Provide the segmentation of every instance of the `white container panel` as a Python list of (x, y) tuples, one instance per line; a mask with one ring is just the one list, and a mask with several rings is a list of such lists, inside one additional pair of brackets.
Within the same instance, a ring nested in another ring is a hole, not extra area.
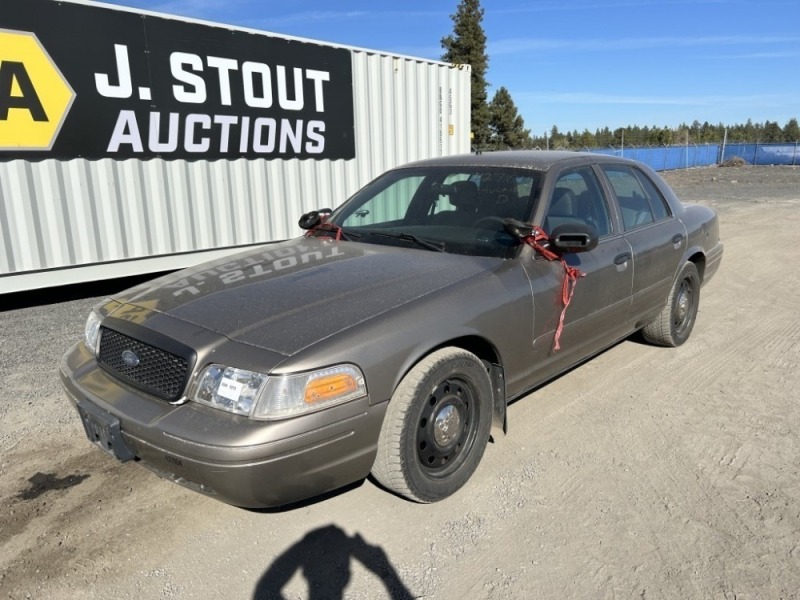
[[(144, 272), (169, 264), (171, 268), (181, 263), (180, 256), (186, 253), (185, 265), (193, 262), (191, 254), (281, 240), (301, 234), (296, 222), (302, 213), (322, 207), (335, 208), (380, 173), (401, 164), (430, 157), (469, 152), (469, 71), (440, 63), (352, 48), (355, 158), (350, 160), (162, 160), (13, 160), (0, 163), (0, 292), (27, 288), (11, 276), (37, 272), (36, 287), (81, 280), (71, 269), (72, 279), (65, 279), (59, 271), (66, 268), (139, 260)], [(174, 257), (160, 264), (157, 258)]]

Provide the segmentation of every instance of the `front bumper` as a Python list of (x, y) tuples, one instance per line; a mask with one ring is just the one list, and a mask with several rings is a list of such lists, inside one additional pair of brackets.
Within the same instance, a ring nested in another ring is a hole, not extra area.
[[(315, 413), (281, 421), (256, 421), (191, 402), (174, 405), (127, 387), (99, 368), (83, 344), (79, 342), (62, 359), (60, 374), (67, 396), (79, 412), (87, 428), (87, 410), (95, 423), (116, 423), (117, 435), (134, 458), (161, 476), (194, 490), (234, 505), (253, 508), (278, 506), (309, 498), (363, 479), (368, 475), (374, 461), (380, 429), (387, 403), (371, 405), (367, 397)], [(95, 431), (90, 424), (86, 431), (92, 440), (109, 448), (101, 433)], [(119, 447), (109, 451), (122, 460), (126, 458), (117, 451)]]

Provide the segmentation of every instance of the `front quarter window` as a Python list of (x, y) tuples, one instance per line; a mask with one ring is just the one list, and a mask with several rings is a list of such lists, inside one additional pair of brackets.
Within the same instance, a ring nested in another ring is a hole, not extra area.
[(611, 223), (609, 209), (601, 188), (593, 170), (587, 167), (568, 171), (560, 176), (556, 182), (550, 199), (544, 225), (545, 231), (550, 231), (556, 226), (575, 221), (592, 226), (596, 229), (600, 237), (608, 235), (611, 231)]

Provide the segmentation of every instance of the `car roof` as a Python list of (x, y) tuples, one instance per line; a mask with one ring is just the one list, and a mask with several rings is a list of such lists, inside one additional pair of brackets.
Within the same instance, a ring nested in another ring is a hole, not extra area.
[(541, 170), (547, 170), (558, 163), (583, 164), (596, 163), (600, 162), (630, 164), (634, 161), (613, 156), (584, 152), (561, 151), (521, 150), (506, 151), (488, 152), (476, 154), (468, 154), (440, 157), (422, 160), (404, 165), (399, 168), (414, 168), (424, 166), (462, 166), (511, 167)]

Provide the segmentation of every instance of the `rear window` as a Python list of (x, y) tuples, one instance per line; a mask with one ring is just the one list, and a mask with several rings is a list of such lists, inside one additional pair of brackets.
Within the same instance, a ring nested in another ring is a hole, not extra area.
[(669, 207), (666, 201), (646, 174), (639, 170), (625, 165), (607, 165), (600, 165), (616, 195), (622, 215), (623, 224), (626, 231), (650, 224), (670, 217)]

